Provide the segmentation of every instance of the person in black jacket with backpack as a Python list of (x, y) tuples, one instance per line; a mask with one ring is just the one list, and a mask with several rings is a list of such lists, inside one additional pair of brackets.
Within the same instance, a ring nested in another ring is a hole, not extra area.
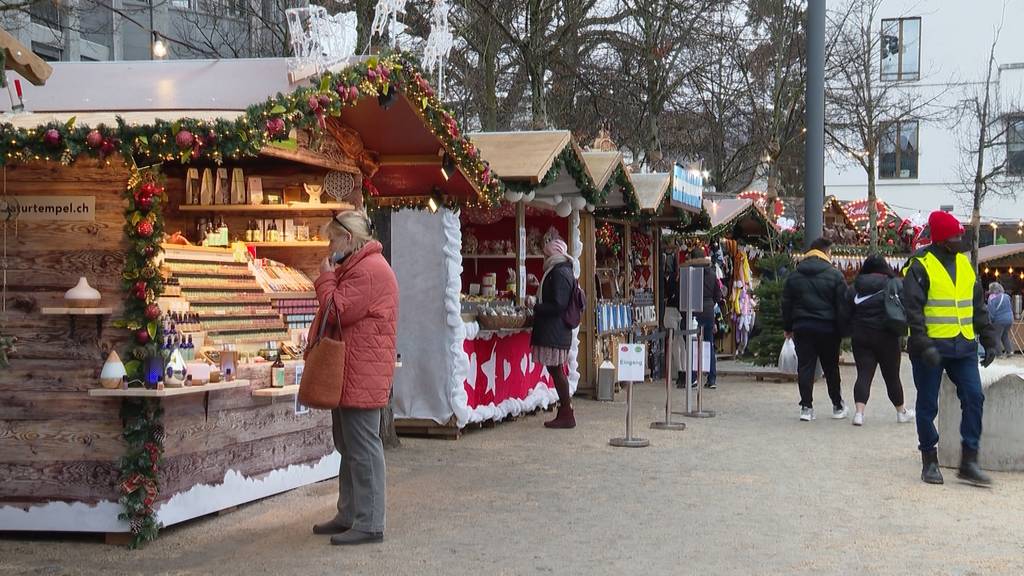
[(531, 336), (532, 355), (535, 362), (545, 366), (554, 383), (559, 399), (559, 407), (555, 419), (544, 423), (547, 428), (574, 428), (576, 424), (572, 407), (570, 387), (564, 368), (568, 362), (573, 336), (573, 328), (568, 325), (564, 317), (578, 286), (574, 272), (574, 259), (568, 255), (567, 243), (556, 237), (550, 239), (544, 246), (545, 263), (537, 300), (533, 307), (534, 313), (534, 323)]
[(896, 303), (902, 298), (902, 281), (883, 258), (877, 254), (867, 257), (849, 293), (849, 302), (852, 313), (851, 319), (853, 351), (858, 374), (854, 390), (856, 409), (853, 420), (855, 426), (863, 426), (865, 409), (876, 369), (880, 366), (890, 400), (897, 411), (897, 423), (909, 423), (914, 421), (915, 413), (905, 407), (903, 387), (900, 379), (901, 351), (900, 339), (906, 332), (905, 323), (902, 332), (897, 330), (886, 309), (886, 298), (892, 298)]
[(832, 242), (822, 237), (812, 242), (810, 249), (784, 283), (782, 299), (783, 328), (787, 339), (793, 338), (798, 360), (798, 382), (800, 393), (800, 421), (811, 421), (815, 419), (813, 407), (813, 391), (815, 374), (818, 362), (822, 366), (833, 407), (832, 418), (843, 419), (849, 414), (842, 397), (839, 364), (840, 346), (847, 315), (847, 287), (844, 276), (832, 265), (830, 253)]

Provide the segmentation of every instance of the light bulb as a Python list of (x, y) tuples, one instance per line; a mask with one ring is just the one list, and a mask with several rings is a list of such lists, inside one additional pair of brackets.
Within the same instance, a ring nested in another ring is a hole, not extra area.
[(152, 50), (154, 58), (159, 59), (164, 59), (167, 55), (167, 48), (165, 44), (162, 39), (156, 38), (153, 44)]

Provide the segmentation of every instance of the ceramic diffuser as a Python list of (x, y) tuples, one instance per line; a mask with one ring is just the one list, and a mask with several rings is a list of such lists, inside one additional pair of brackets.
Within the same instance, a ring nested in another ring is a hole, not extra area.
[(95, 307), (99, 305), (101, 298), (100, 292), (90, 286), (85, 276), (79, 278), (79, 280), (76, 286), (66, 292), (64, 296), (65, 303), (68, 307), (81, 308)]
[(100, 383), (104, 388), (115, 389), (120, 387), (123, 377), (127, 375), (126, 369), (119, 356), (115, 350), (111, 352), (102, 368), (100, 376)]

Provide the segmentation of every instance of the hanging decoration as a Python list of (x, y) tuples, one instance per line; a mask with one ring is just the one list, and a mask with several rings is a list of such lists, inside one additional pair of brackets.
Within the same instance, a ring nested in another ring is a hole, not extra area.
[(355, 12), (339, 13), (329, 16), (324, 7), (311, 4), (307, 7), (287, 8), (285, 12), (292, 49), (292, 58), (288, 60), (289, 69), (293, 74), (293, 79), (323, 72), (332, 66), (339, 64), (355, 54), (358, 35), (358, 18)]
[(405, 5), (407, 0), (378, 0), (374, 12), (374, 17), (370, 31), (370, 43), (376, 37), (383, 38), (385, 30), (390, 30), (394, 48), (398, 48), (398, 40), (396, 31), (397, 15), (405, 13)]
[(598, 246), (605, 250), (609, 250), (616, 255), (621, 251), (622, 247), (621, 237), (613, 224), (605, 222), (596, 230), (596, 238)]
[(446, 61), (454, 45), (454, 39), (450, 29), (449, 18), (450, 7), (447, 0), (434, 0), (433, 6), (430, 17), (431, 25), (431, 30), (424, 49), (423, 63), (424, 71), (429, 74), (436, 70), (437, 76), (436, 84), (440, 97), (443, 98), (445, 83), (444, 71)]
[(564, 148), (555, 158), (551, 166), (536, 186), (526, 182), (505, 182), (505, 188), (513, 192), (527, 194), (555, 183), (563, 167), (574, 181), (577, 188), (588, 204), (599, 205), (604, 201), (607, 189), (599, 191), (586, 169), (580, 157), (571, 145)]
[[(122, 275), (122, 284), (125, 296), (123, 317), (114, 325), (132, 332), (132, 339), (124, 356), (127, 360), (124, 365), (128, 381), (133, 385), (154, 385), (157, 374), (146, 373), (162, 371), (163, 360), (161, 352), (161, 312), (157, 302), (163, 290), (163, 280), (154, 260), (161, 250), (159, 240), (163, 234), (164, 223), (162, 209), (166, 198), (162, 178), (155, 168), (139, 170), (129, 158), (131, 174), (124, 196), (126, 203), (124, 231), (129, 244)], [(120, 461), (119, 502), (122, 508), (119, 518), (129, 523), (132, 536), (131, 547), (137, 547), (156, 538), (160, 528), (155, 515), (154, 506), (159, 493), (158, 468), (163, 452), (162, 409), (158, 400), (126, 398), (122, 404), (121, 415), (124, 426), (122, 435), (126, 444), (126, 454)], [(148, 370), (154, 365), (158, 367), (157, 371)]]

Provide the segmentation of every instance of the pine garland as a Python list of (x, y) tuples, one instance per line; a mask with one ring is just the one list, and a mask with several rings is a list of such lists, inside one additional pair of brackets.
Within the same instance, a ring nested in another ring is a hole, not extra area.
[(225, 160), (258, 156), (264, 147), (287, 138), (292, 129), (306, 130), (316, 138), (321, 136), (328, 117), (339, 117), (344, 108), (355, 106), (362, 97), (393, 98), (405, 96), (462, 171), (482, 193), (476, 202), (487, 207), (497, 204), (503, 195), (503, 187), (470, 140), (462, 134), (451, 112), (438, 100), (429, 84), (418, 71), (414, 57), (403, 52), (369, 59), (337, 73), (329, 73), (288, 94), (279, 94), (249, 108), (237, 119), (202, 120), (185, 118), (174, 121), (157, 120), (148, 125), (129, 125), (120, 117), (114, 126), (90, 126), (78, 124), (73, 116), (64, 124), (53, 122), (34, 128), (17, 128), (9, 123), (0, 125), (0, 164), (12, 161), (47, 160), (70, 164), (80, 157), (92, 157), (108, 163), (111, 156), (119, 152), (126, 158), (133, 157), (146, 162), (178, 161), (184, 164), (203, 160), (222, 164)]

